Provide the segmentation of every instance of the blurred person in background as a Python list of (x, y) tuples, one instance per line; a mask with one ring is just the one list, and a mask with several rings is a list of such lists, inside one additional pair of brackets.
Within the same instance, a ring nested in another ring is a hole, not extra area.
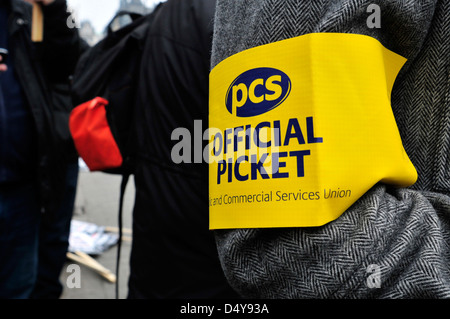
[[(0, 5), (0, 47), (9, 51), (6, 59), (0, 61), (0, 298), (9, 299), (42, 298), (59, 298), (63, 289), (59, 278), (66, 256), (78, 174), (77, 156), (68, 130), (68, 116), (72, 107), (69, 94), (69, 78), (85, 45), (79, 38), (77, 30), (67, 27), (68, 16), (66, 0), (1, 0)], [(43, 42), (31, 42), (32, 8), (33, 3), (41, 5), (44, 17)]]

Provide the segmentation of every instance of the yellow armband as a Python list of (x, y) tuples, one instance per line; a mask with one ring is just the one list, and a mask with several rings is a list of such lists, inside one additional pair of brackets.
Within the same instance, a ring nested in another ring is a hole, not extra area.
[(209, 200), (211, 229), (320, 226), (336, 219), (375, 184), (379, 182), (405, 187), (414, 184), (418, 175), (404, 149), (390, 103), (393, 84), (406, 59), (387, 49), (376, 39), (364, 35), (331, 33), (313, 33), (253, 48), (229, 57), (214, 68), (210, 75), (209, 138)]

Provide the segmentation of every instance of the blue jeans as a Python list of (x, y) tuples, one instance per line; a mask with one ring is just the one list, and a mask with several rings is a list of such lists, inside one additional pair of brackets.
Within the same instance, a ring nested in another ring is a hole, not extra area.
[(65, 262), (72, 215), (78, 177), (78, 164), (69, 165), (67, 173), (64, 200), (54, 218), (41, 214), (37, 198), (37, 190), (32, 182), (0, 189), (0, 298), (4, 299), (49, 298), (58, 298), (63, 289), (59, 279), (62, 268)]

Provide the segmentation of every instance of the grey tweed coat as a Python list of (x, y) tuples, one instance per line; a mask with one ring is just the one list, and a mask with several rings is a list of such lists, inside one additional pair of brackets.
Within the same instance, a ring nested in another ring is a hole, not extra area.
[[(335, 32), (365, 34), (378, 39), (384, 46), (408, 59), (397, 79), (392, 94), (392, 106), (405, 148), (419, 174), (417, 183), (409, 188), (397, 189), (381, 184), (376, 185), (335, 221), (318, 228), (255, 229), (215, 231), (220, 259), (227, 279), (242, 296), (254, 298), (450, 298), (450, 0), (218, 0), (212, 56), (212, 67), (231, 55), (249, 48), (313, 32)], [(370, 4), (377, 4), (381, 10), (381, 28), (368, 28), (367, 21), (370, 14), (366, 11)]]

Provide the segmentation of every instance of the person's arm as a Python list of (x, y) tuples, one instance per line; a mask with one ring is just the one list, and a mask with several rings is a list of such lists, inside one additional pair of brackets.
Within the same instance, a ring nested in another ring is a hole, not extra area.
[(409, 59), (393, 89), (392, 107), (407, 151), (419, 174), (419, 181), (411, 188), (395, 188), (382, 184), (377, 184), (336, 220), (321, 227), (262, 229), (235, 229), (215, 231), (219, 255), (226, 277), (234, 288), (245, 298), (438, 298), (450, 297), (450, 203), (448, 177), (450, 166), (448, 159), (449, 141), (450, 124), (448, 120), (448, 55), (450, 44), (444, 30), (448, 30), (450, 14), (442, 1), (433, 1), (426, 5), (419, 1), (401, 1), (394, 6), (391, 1), (380, 2), (382, 27), (370, 29), (366, 23), (371, 13), (358, 1), (334, 1), (332, 5), (324, 1), (254, 1), (218, 0), (212, 55), (212, 67), (234, 54), (256, 46), (314, 32), (360, 33), (376, 38), (392, 50)]

